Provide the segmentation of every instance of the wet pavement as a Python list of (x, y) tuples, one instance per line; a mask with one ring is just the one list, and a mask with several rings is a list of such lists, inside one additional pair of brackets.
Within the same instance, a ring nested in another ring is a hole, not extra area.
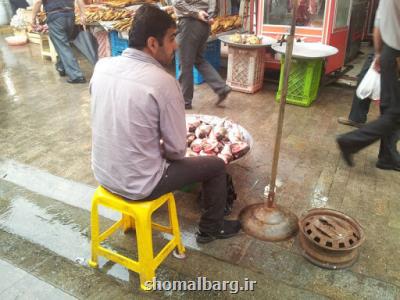
[[(74, 298), (83, 299), (192, 298), (201, 299), (210, 297), (231, 298), (233, 294), (219, 291), (187, 292), (169, 291), (145, 293), (138, 290), (138, 275), (101, 258), (99, 271), (87, 267), (90, 250), (90, 198), (97, 184), (93, 177), (90, 166), (90, 103), (88, 84), (72, 85), (59, 77), (51, 62), (41, 58), (38, 44), (9, 48), (0, 36), (0, 276), (10, 279), (0, 283), (0, 299), (7, 299), (40, 297), (44, 299)], [(242, 284), (248, 279), (257, 281), (254, 291), (241, 291), (235, 297), (246, 299), (400, 299), (400, 266), (398, 257), (400, 246), (400, 181), (399, 172), (375, 169), (378, 145), (367, 148), (355, 157), (356, 167), (348, 168), (340, 158), (334, 136), (352, 129), (336, 122), (337, 117), (348, 115), (354, 90), (333, 85), (322, 88), (318, 100), (309, 108), (287, 105), (279, 166), (277, 201), (299, 216), (310, 208), (325, 207), (339, 210), (357, 219), (363, 226), (367, 239), (362, 247), (358, 261), (349, 269), (333, 271), (322, 269), (311, 264), (302, 257), (297, 237), (284, 242), (273, 243), (257, 240), (243, 233), (232, 239), (215, 241), (204, 246), (195, 242), (194, 235), (200, 214), (196, 199), (196, 190), (175, 193), (183, 240), (189, 255), (184, 262), (170, 257), (156, 270), (159, 280), (194, 280), (203, 276), (211, 280), (237, 280)], [(278, 107), (274, 98), (277, 85), (265, 81), (263, 90), (255, 95), (232, 92), (224, 108), (217, 108), (212, 104), (217, 98), (205, 84), (196, 87), (193, 112), (230, 118), (247, 129), (254, 139), (253, 149), (244, 159), (229, 166), (239, 198), (235, 203), (232, 217), (237, 217), (243, 207), (263, 200), (263, 191), (269, 180)], [(133, 236), (117, 233), (105, 245), (133, 257), (138, 254)], [(102, 224), (108, 225), (119, 216), (105, 209), (102, 213)], [(165, 244), (169, 236), (156, 233), (153, 238), (156, 250)], [(93, 68), (82, 58), (80, 62), (88, 79)], [(154, 216), (161, 223), (168, 219), (164, 209)], [(376, 118), (379, 108), (372, 104), (369, 119)]]

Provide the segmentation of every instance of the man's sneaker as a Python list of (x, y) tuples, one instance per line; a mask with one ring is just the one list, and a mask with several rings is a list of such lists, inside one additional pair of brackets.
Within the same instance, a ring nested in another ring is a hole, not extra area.
[(224, 220), (223, 226), (222, 227), (219, 231), (215, 232), (203, 232), (199, 231), (196, 235), (196, 241), (199, 243), (208, 243), (216, 239), (226, 239), (234, 236), (237, 235), (241, 228), (241, 226), (240, 221), (236, 220)]
[(380, 169), (387, 170), (391, 170), (400, 171), (400, 163), (389, 163), (382, 161), (378, 160), (377, 164), (376, 162), (376, 167)]
[(360, 128), (365, 124), (357, 122), (356, 122), (344, 117), (339, 117), (337, 121), (341, 124), (355, 127)]
[(341, 154), (341, 155), (343, 159), (349, 167), (353, 167), (354, 165), (353, 159), (353, 155), (344, 144), (342, 139), (340, 136), (336, 138), (336, 141), (340, 150)]
[(67, 76), (66, 75), (66, 73), (64, 68), (61, 63), (62, 62), (58, 62), (55, 64), (55, 68), (61, 77)]
[(78, 77), (78, 78), (71, 80), (73, 79), (68, 79), (67, 82), (72, 84), (85, 83), (86, 83), (86, 79), (83, 77)]
[(58, 68), (56, 69), (59, 74), (59, 76), (63, 77), (67, 75), (66, 74), (65, 70), (59, 69)]
[(224, 88), (224, 90), (219, 94), (218, 95), (218, 102), (217, 100), (216, 105), (218, 105), (222, 103), (227, 97), (228, 95), (232, 90), (227, 84)]

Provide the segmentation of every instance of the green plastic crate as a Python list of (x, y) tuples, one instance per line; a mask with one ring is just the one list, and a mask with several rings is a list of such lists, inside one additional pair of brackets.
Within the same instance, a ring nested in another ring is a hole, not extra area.
[[(289, 77), (288, 90), (286, 100), (287, 103), (307, 107), (316, 99), (318, 92), (322, 70), (323, 60), (321, 59), (292, 59)], [(285, 60), (282, 56), (281, 61), (281, 66), (279, 86), (276, 96), (277, 103), (280, 101), (281, 92), (284, 79), (283, 74), (284, 64)]]

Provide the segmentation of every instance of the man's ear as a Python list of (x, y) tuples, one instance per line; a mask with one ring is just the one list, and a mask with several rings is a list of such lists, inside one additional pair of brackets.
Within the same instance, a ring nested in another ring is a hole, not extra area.
[(148, 38), (147, 41), (146, 45), (149, 50), (153, 53), (155, 53), (157, 50), (159, 46), (158, 40), (154, 37), (153, 38), (152, 36)]

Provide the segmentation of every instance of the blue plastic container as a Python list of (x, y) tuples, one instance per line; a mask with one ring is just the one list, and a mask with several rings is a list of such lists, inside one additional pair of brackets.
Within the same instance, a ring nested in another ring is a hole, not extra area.
[(111, 31), (109, 34), (110, 46), (111, 50), (111, 54), (112, 56), (116, 56), (121, 55), (122, 52), (127, 48), (128, 48), (128, 40), (124, 39), (122, 39), (118, 36), (118, 32), (116, 31)]

